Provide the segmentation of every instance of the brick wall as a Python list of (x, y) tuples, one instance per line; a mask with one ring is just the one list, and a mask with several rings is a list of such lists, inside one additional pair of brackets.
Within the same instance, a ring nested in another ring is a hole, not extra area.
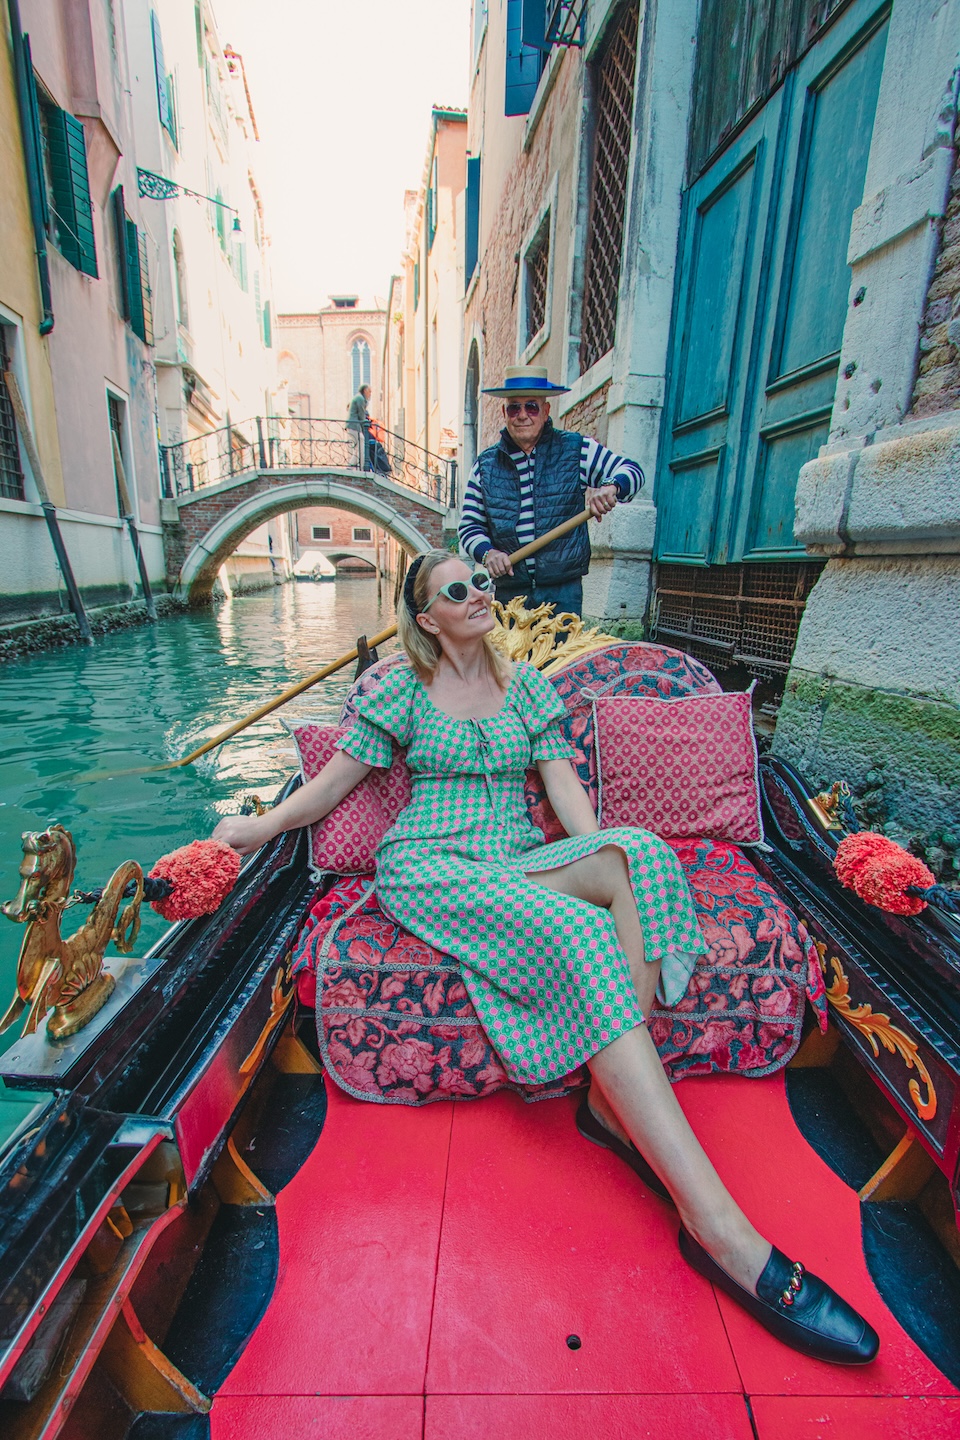
[[(358, 515), (333, 507), (316, 507), (296, 511), (297, 539), (301, 548), (331, 544), (351, 546), (355, 543), (371, 544), (381, 537), (380, 529)], [(356, 525), (373, 529), (374, 541), (354, 542), (353, 529)], [(312, 534), (313, 525), (330, 527), (331, 535), (329, 540), (315, 540)]]
[(559, 422), (563, 429), (591, 436), (606, 445), (608, 429), (607, 400), (610, 382), (607, 382), (599, 389), (569, 410)]
[(919, 367), (910, 416), (915, 418), (937, 414), (960, 406), (960, 165), (955, 165), (940, 249), (927, 299), (927, 305), (921, 330)]

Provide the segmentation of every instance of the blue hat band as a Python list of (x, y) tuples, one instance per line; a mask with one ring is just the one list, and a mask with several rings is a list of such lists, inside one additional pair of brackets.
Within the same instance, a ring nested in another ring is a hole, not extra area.
[(549, 391), (563, 389), (564, 387), (558, 386), (548, 380), (537, 379), (533, 380), (520, 377), (512, 377), (505, 380), (500, 389), (506, 390), (511, 389), (526, 391), (541, 389)]

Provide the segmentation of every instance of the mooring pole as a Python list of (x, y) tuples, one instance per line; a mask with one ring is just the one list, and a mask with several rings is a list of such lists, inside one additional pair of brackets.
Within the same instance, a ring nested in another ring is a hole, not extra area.
[(157, 611), (140, 543), (131, 501), (126, 482), (124, 467), (116, 432), (111, 428), (111, 435), (117, 484), (124, 513), (123, 518), (126, 522), (140, 577), (143, 594), (148, 616), (153, 621), (157, 620)]
[(4, 381), (11, 399), (17, 424), (39, 495), (42, 509), (59, 567), (67, 589), (69, 602), (77, 623), (81, 638), (86, 643), (93, 644), (93, 637), (59, 525), (56, 508), (50, 498), (43, 474), (39, 455), (17, 380), (11, 369), (4, 371)]

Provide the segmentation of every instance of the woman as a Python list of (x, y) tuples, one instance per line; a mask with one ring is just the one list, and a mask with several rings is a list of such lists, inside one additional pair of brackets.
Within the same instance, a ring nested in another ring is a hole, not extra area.
[[(643, 1019), (658, 991), (669, 1005), (683, 994), (698, 955), (706, 953), (682, 870), (669, 846), (639, 828), (600, 831), (559, 726), (566, 709), (548, 682), (528, 664), (509, 666), (490, 645), (493, 591), (489, 576), (440, 550), (416, 559), (407, 575), (397, 629), (410, 663), (388, 671), (378, 689), (356, 700), (357, 719), (320, 775), (261, 817), (224, 819), (213, 836), (248, 854), (282, 831), (315, 822), (331, 811), (374, 766), (389, 767), (395, 742), (406, 748), (414, 795), (377, 851), (377, 891), (381, 906), (414, 935), (456, 957), (477, 1014), (512, 1079), (536, 1083), (558, 1079), (586, 1061), (592, 1084), (577, 1119), (582, 1134), (620, 1154), (657, 1193), (674, 1202), (681, 1216), (680, 1249), (689, 1263), (728, 1292), (786, 1343), (818, 1358), (850, 1364), (872, 1361), (880, 1343), (871, 1326), (822, 1281), (791, 1262), (759, 1234), (725, 1189), (679, 1107)], [(524, 773), (532, 762), (539, 768), (549, 799), (569, 838), (547, 845), (528, 818), (523, 793)]]

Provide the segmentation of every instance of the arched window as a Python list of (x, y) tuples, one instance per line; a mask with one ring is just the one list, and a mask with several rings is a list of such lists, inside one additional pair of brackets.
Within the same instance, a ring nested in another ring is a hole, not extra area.
[(351, 349), (353, 394), (357, 394), (362, 385), (369, 385), (371, 374), (370, 347), (365, 339), (359, 338), (354, 341)]
[(188, 319), (186, 275), (181, 238), (176, 228), (173, 233), (173, 253), (175, 268), (176, 309), (178, 322), (184, 329), (188, 329)]

